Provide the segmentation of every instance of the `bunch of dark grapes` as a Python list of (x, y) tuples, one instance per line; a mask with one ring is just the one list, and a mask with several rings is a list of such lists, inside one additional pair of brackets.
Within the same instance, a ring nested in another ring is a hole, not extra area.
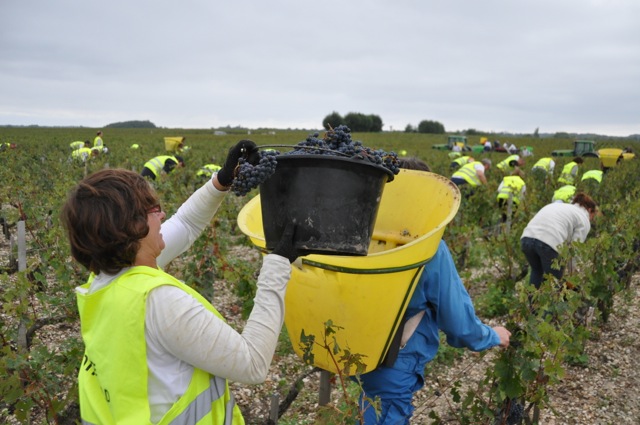
[(280, 152), (273, 150), (260, 151), (260, 159), (257, 165), (253, 165), (247, 162), (245, 158), (240, 158), (238, 162), (238, 166), (235, 172), (235, 176), (231, 188), (232, 192), (237, 196), (244, 196), (253, 189), (257, 187), (274, 173), (277, 165), (276, 157)]
[(525, 414), (524, 405), (514, 398), (506, 400), (505, 401), (504, 405), (494, 423), (496, 425), (500, 424), (513, 425), (518, 425), (522, 424)]
[(362, 142), (352, 140), (351, 135), (351, 131), (346, 125), (341, 125), (326, 132), (322, 139), (318, 132), (308, 136), (305, 140), (298, 143), (294, 150), (284, 154), (317, 154), (341, 156), (366, 160), (389, 169), (395, 176), (400, 170), (397, 155), (393, 152), (386, 152), (381, 149), (374, 150), (363, 146)]

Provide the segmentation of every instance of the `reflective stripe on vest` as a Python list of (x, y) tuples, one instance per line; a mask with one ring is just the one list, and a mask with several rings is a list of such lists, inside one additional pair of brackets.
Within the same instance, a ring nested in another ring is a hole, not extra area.
[(506, 176), (503, 180), (503, 184), (499, 192), (498, 191), (497, 199), (503, 199), (508, 200), (510, 196), (515, 204), (519, 204), (520, 200), (519, 196), (521, 191), (525, 184), (524, 180), (518, 176)]
[(515, 160), (516, 162), (519, 158), (519, 156), (517, 155), (511, 155), (504, 160), (497, 164), (497, 168), (498, 168), (503, 171), (507, 169), (509, 166), (509, 164), (510, 162)]
[(472, 186), (478, 186), (482, 184), (478, 176), (476, 171), (475, 166), (479, 164), (482, 165), (482, 163), (478, 161), (474, 161), (465, 165), (455, 172), (452, 177), (460, 177), (464, 179), (468, 183)]
[[(85, 347), (85, 356), (78, 375), (80, 408), (83, 424), (118, 425), (151, 424), (148, 394), (148, 380), (145, 332), (146, 300), (150, 291), (158, 286), (167, 285), (178, 287), (200, 302), (208, 310), (222, 318), (212, 305), (197, 292), (161, 270), (140, 266), (131, 268), (107, 286), (91, 294), (86, 294), (91, 281), (76, 290), (81, 322), (81, 333)], [(229, 424), (235, 425), (245, 423), (229, 389), (227, 381), (200, 369), (194, 368), (192, 377), (186, 390), (160, 421), (159, 425)]]
[(572, 161), (565, 165), (559, 178), (558, 177), (558, 182), (563, 183), (568, 185), (572, 185), (574, 183), (575, 177), (572, 173), (573, 168), (577, 166), (576, 162)]

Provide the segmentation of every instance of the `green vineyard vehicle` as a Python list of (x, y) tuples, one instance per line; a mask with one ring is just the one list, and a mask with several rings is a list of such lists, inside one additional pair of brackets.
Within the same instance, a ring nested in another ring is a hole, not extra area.
[(595, 149), (594, 145), (594, 141), (590, 140), (574, 140), (574, 149), (556, 150), (552, 151), (552, 156), (557, 157), (563, 157), (568, 156), (575, 157), (579, 156), (586, 157), (598, 157), (598, 154)]
[(436, 144), (432, 146), (433, 149), (440, 150), (452, 150), (455, 145), (459, 146), (462, 151), (468, 151), (471, 149), (468, 145), (467, 138), (466, 136), (454, 135), (449, 135), (446, 144)]

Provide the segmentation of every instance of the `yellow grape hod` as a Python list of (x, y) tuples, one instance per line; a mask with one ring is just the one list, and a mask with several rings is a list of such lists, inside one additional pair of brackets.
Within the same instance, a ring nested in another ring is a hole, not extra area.
[[(294, 351), (302, 358), (304, 354), (300, 346), (302, 331), (306, 335), (314, 335), (318, 342), (324, 334), (326, 321), (343, 328), (332, 336), (339, 346), (361, 356), (367, 372), (375, 369), (383, 360), (390, 346), (424, 266), (435, 254), (447, 224), (453, 219), (460, 205), (461, 197), (457, 186), (445, 177), (429, 172), (402, 169), (391, 184), (386, 185), (383, 192), (367, 256), (352, 256), (311, 254), (302, 258), (301, 265), (294, 264), (285, 299), (285, 322)], [(266, 247), (259, 194), (245, 205), (238, 216), (239, 227), (258, 248)], [(313, 349), (314, 365), (334, 373), (355, 374), (356, 370), (338, 371), (329, 352), (316, 345)], [(342, 354), (338, 353), (333, 357), (338, 360)]]

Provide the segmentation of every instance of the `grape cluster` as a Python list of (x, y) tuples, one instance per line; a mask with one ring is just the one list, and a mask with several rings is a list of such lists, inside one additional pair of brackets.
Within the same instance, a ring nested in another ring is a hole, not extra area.
[(517, 425), (521, 424), (524, 417), (524, 408), (523, 404), (513, 399), (510, 406), (509, 414), (507, 418), (507, 425)]
[(495, 425), (501, 424), (512, 425), (521, 425), (525, 416), (525, 412), (524, 405), (516, 399), (512, 398), (506, 400), (498, 416), (494, 422)]
[(280, 152), (273, 150), (264, 150), (260, 152), (260, 159), (257, 165), (253, 165), (244, 158), (239, 159), (231, 189), (236, 196), (244, 196), (253, 189), (257, 187), (274, 173), (277, 165), (276, 157)]
[(340, 156), (366, 160), (389, 169), (395, 176), (400, 170), (397, 154), (393, 152), (388, 153), (381, 149), (374, 150), (370, 148), (363, 146), (362, 142), (352, 140), (350, 130), (346, 125), (341, 125), (326, 132), (322, 139), (318, 132), (308, 136), (305, 140), (298, 143), (293, 150), (285, 154), (316, 154)]

